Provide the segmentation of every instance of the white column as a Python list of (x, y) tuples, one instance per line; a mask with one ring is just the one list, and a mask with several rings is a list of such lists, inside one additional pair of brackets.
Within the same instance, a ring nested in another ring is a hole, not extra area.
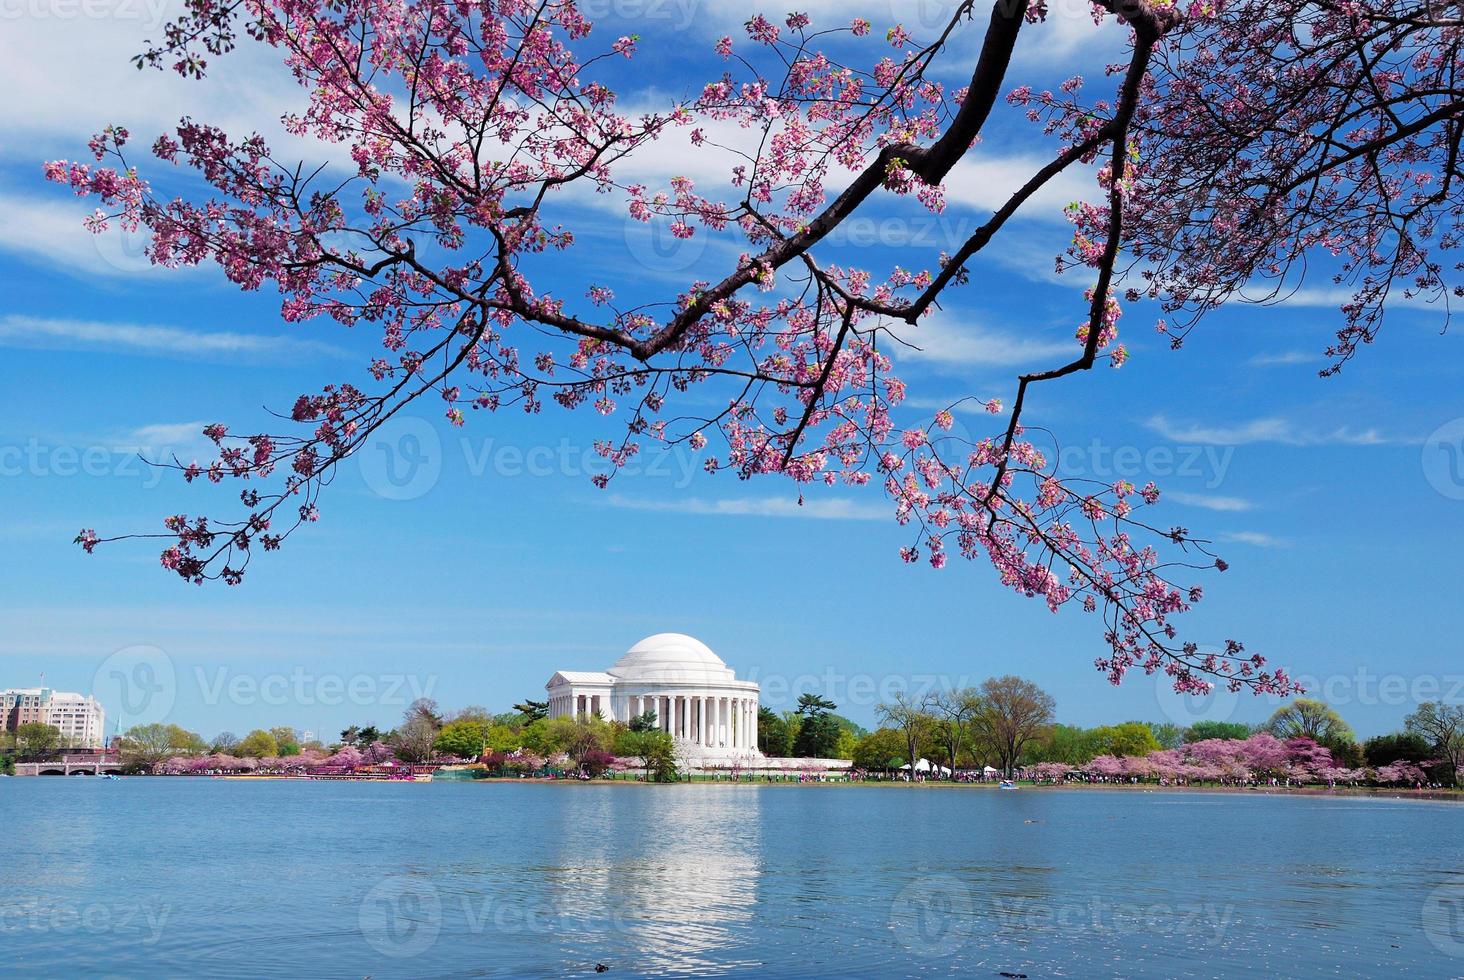
[(719, 729), (718, 734), (718, 743), (719, 747), (726, 747), (728, 744), (728, 735), (727, 724), (729, 716), (728, 713), (728, 699), (719, 696), (718, 701)]
[(697, 743), (700, 745), (706, 745), (707, 726), (706, 725), (706, 700), (704, 696), (698, 696), (695, 700), (697, 707)]
[(740, 729), (737, 718), (738, 700), (732, 696), (728, 701), (729, 711), (728, 720), (729, 726), (728, 741), (729, 747), (735, 749), (739, 747)]
[(746, 736), (747, 732), (746, 725), (746, 704), (745, 699), (738, 698), (737, 725), (737, 744), (739, 749), (746, 749)]

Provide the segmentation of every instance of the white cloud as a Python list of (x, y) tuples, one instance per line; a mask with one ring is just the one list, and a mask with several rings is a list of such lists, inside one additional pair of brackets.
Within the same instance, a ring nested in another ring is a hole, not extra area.
[(1318, 363), (1320, 358), (1315, 354), (1302, 351), (1286, 351), (1288, 352), (1266, 353), (1258, 354), (1250, 358), (1247, 363), (1252, 366), (1261, 367)]
[(286, 353), (343, 356), (346, 351), (322, 342), (269, 335), (222, 331), (193, 330), (166, 326), (8, 315), (0, 318), (0, 346), (34, 348), (107, 349), (186, 358), (258, 358)]
[[(1032, 155), (1014, 155), (1004, 156), (986, 153), (978, 145), (954, 167), (944, 185), (948, 201), (986, 211), (994, 211), (1006, 205), (1011, 197), (1048, 163), (1050, 159)], [(1083, 167), (1075, 165), (1048, 182), (1027, 201), (1018, 213), (1025, 217), (1064, 222), (1063, 208), (1074, 200), (1093, 200), (1101, 195), (1101, 190)]]
[(0, 156), (32, 163), (38, 180), (40, 163), (47, 157), (87, 158), (86, 139), (109, 124), (124, 125), (145, 147), (161, 132), (170, 131), (184, 115), (223, 126), (239, 135), (257, 130), (273, 141), (284, 134), (278, 121), (284, 107), (304, 95), (284, 68), (277, 52), (247, 40), (226, 57), (225, 67), (211, 57), (211, 70), (204, 80), (183, 79), (172, 71), (138, 70), (129, 60), (163, 35), (163, 26), (187, 9), (182, 0), (90, 0), (77, 4), (27, 3), (26, 17), (7, 20), (5, 57), (0, 59), (0, 84), (11, 97), (0, 101), (0, 130), (6, 133)]
[(1179, 491), (1167, 491), (1163, 496), (1179, 503), (1215, 511), (1230, 512), (1247, 511), (1253, 509), (1253, 503), (1243, 498), (1189, 493)]
[(1283, 540), (1262, 532), (1249, 531), (1228, 532), (1221, 535), (1221, 540), (1233, 543), (1245, 544), (1263, 548), (1284, 547), (1288, 544)]
[(0, 249), (28, 261), (43, 261), (68, 274), (84, 278), (161, 275), (167, 273), (187, 275), (195, 270), (167, 270), (151, 265), (143, 251), (145, 240), (141, 232), (129, 235), (114, 223), (104, 232), (96, 235), (84, 228), (83, 221), (94, 207), (94, 203), (67, 195), (50, 199), (7, 192), (0, 194)]
[(207, 423), (200, 421), (152, 424), (136, 428), (129, 433), (129, 439), (142, 446), (171, 445), (198, 437)]
[(1305, 429), (1290, 421), (1278, 418), (1266, 418), (1225, 426), (1209, 426), (1198, 424), (1177, 424), (1162, 415), (1155, 415), (1144, 423), (1150, 429), (1173, 442), (1208, 445), (1238, 445), (1256, 443), (1272, 443), (1296, 446), (1336, 444), (1341, 445), (1384, 445), (1394, 441), (1383, 435), (1376, 429), (1355, 430), (1345, 426), (1326, 430)]
[(894, 328), (898, 337), (911, 347), (895, 344), (885, 347), (892, 356), (947, 366), (1027, 366), (1055, 359), (1071, 359), (1081, 352), (1076, 341), (1065, 342), (1048, 339), (1013, 336), (939, 314), (921, 320), (917, 328), (902, 326)]
[(886, 520), (892, 517), (892, 509), (858, 502), (845, 498), (811, 499), (800, 505), (796, 500), (780, 497), (749, 498), (712, 500), (692, 497), (666, 501), (632, 498), (613, 494), (608, 501), (611, 506), (624, 509), (712, 516), (747, 516), (847, 520)]

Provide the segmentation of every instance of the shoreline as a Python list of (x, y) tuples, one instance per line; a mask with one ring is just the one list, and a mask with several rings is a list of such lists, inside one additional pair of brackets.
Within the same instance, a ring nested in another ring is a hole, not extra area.
[[(704, 779), (666, 783), (638, 780), (518, 778), (499, 777), (459, 779), (393, 779), (340, 777), (320, 778), (271, 774), (266, 775), (194, 776), (140, 776), (144, 778), (224, 779), (236, 782), (256, 781), (448, 784), (539, 785), (587, 787), (599, 786), (656, 787), (692, 786), (836, 789), (945, 790), (1000, 791), (997, 783), (928, 781), (911, 784), (897, 781), (787, 781)], [(1165, 794), (1298, 796), (1343, 798), (1347, 797), (1464, 803), (1464, 789), (1408, 789), (1383, 787), (1263, 786), (1161, 786), (1150, 784), (1043, 784), (1021, 783), (1018, 790), (1044, 792), (1115, 792)]]

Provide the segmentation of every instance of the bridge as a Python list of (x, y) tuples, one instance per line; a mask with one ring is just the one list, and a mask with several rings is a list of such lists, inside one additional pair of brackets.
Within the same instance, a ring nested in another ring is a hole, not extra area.
[(119, 773), (122, 769), (122, 765), (115, 755), (90, 753), (65, 755), (58, 758), (31, 762), (16, 762), (14, 768), (14, 776), (44, 776), (99, 775), (103, 773)]

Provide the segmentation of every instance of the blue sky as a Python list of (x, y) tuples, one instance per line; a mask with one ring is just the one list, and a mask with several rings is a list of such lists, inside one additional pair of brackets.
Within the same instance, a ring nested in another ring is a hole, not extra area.
[[(203, 423), (251, 432), (300, 393), (333, 381), (363, 381), (374, 338), (327, 324), (283, 325), (271, 295), (241, 295), (208, 268), (172, 274), (148, 268), (137, 241), (82, 231), (83, 205), (40, 179), (43, 159), (84, 156), (87, 135), (116, 121), (147, 142), (182, 115), (272, 134), (295, 92), (267, 54), (241, 50), (203, 85), (133, 71), (126, 58), (157, 32), (160, 6), (117, 0), (92, 17), (29, 9), (0, 37), (0, 77), (14, 96), (0, 107), (0, 346), (6, 410), (0, 417), (0, 686), (47, 685), (117, 694), (120, 676), (157, 678), (158, 696), (136, 705), (135, 720), (169, 719), (206, 734), (282, 723), (329, 734), (350, 723), (391, 724), (414, 693), (500, 709), (534, 695), (556, 668), (601, 669), (644, 634), (673, 629), (701, 637), (780, 708), (810, 687), (832, 695), (854, 719), (871, 725), (880, 695), (903, 683), (975, 683), (994, 673), (1021, 672), (1053, 692), (1064, 722), (1265, 717), (1275, 702), (1246, 695), (1190, 705), (1139, 674), (1115, 690), (1090, 665), (1103, 650), (1094, 619), (1060, 614), (1001, 590), (987, 564), (904, 567), (896, 552), (908, 540), (878, 490), (812, 489), (801, 511), (791, 482), (707, 477), (688, 453), (671, 454), (599, 491), (590, 485), (589, 444), (618, 430), (593, 413), (475, 415), (454, 431), (425, 403), (344, 469), (324, 501), (322, 522), (253, 566), (242, 588), (191, 587), (159, 569), (153, 543), (113, 545), (87, 559), (70, 541), (81, 526), (107, 533), (155, 528), (167, 513), (222, 512), (222, 496), (138, 464), (135, 451), (200, 455)], [(1182, 627), (1203, 645), (1235, 637), (1318, 685), (1363, 736), (1396, 727), (1416, 697), (1460, 697), (1462, 616), (1455, 584), (1464, 480), (1448, 469), (1441, 442), (1460, 443), (1460, 336), (1443, 332), (1439, 310), (1400, 306), (1373, 347), (1333, 380), (1315, 377), (1338, 318), (1336, 293), (1320, 278), (1279, 306), (1234, 306), (1211, 318), (1179, 353), (1154, 337), (1152, 308), (1130, 307), (1122, 323), (1131, 363), (1036, 390), (1029, 420), (1061, 436), (1066, 473), (1158, 482), (1167, 495), (1158, 518), (1206, 533), (1233, 567), (1200, 579), (1208, 595)], [(1051, 260), (1069, 238), (1059, 208), (1088, 185), (1078, 176), (1034, 204), (944, 311), (915, 338), (924, 352), (897, 358), (915, 406), (936, 407), (968, 393), (1010, 400), (1015, 374), (1070, 354), (1085, 281), (1052, 277)], [(1047, 147), (1024, 121), (1004, 112), (948, 189), (953, 205), (938, 223), (901, 202), (880, 201), (842, 244), (876, 267), (920, 264), (978, 222)], [(710, 46), (741, 19), (701, 5), (607, 3), (598, 34), (642, 33), (641, 57), (617, 79), (623, 103), (654, 105), (692, 93), (722, 69)], [(701, 267), (719, 268), (732, 244), (703, 238), (677, 250), (601, 206), (567, 202), (581, 245), (548, 280), (594, 262), (599, 280), (660, 297)], [(1063, 15), (1027, 36), (1010, 83), (1051, 84), (1073, 70), (1094, 77), (1120, 35)], [(644, 165), (647, 179), (692, 172), (709, 188), (721, 165), (671, 142)], [(813, 13), (833, 8), (888, 24), (887, 5), (816, 3)], [(85, 61), (93, 86), (53, 66)], [(980, 435), (993, 420), (967, 415), (960, 423)]]

